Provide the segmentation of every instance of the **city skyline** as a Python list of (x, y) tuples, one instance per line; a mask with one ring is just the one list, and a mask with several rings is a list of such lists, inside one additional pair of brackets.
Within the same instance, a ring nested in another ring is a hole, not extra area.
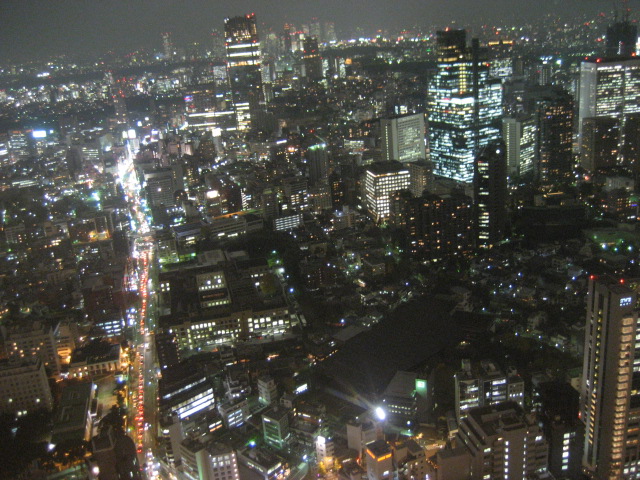
[[(162, 51), (161, 34), (170, 30), (176, 43), (187, 45), (194, 42), (205, 43), (213, 28), (222, 32), (224, 18), (246, 12), (256, 13), (260, 31), (266, 33), (265, 25), (279, 33), (285, 22), (307, 23), (316, 16), (321, 22), (335, 22), (337, 30), (344, 35), (353, 36), (359, 33), (371, 35), (380, 30), (394, 31), (428, 26), (443, 27), (453, 23), (459, 28), (535, 20), (546, 14), (571, 17), (577, 12), (589, 15), (611, 11), (614, 4), (600, 0), (548, 0), (536, 2), (535, 7), (523, 0), (492, 0), (481, 2), (458, 0), (443, 2), (439, 0), (387, 2), (383, 0), (361, 1), (296, 2), (289, 0), (272, 5), (266, 5), (256, 1), (244, 0), (227, 4), (218, 0), (191, 0), (184, 2), (169, 0), (128, 2), (116, 0), (89, 2), (31, 0), (26, 2), (7, 0), (0, 5), (0, 56), (4, 61), (13, 60), (27, 61), (62, 55), (93, 57), (112, 51), (119, 54), (131, 52), (143, 48)], [(638, 7), (632, 2), (630, 8)]]

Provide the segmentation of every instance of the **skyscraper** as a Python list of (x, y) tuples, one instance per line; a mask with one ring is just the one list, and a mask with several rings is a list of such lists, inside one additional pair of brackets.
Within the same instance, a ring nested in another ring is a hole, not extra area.
[(167, 32), (165, 32), (161, 34), (161, 35), (163, 47), (163, 51), (164, 59), (167, 60), (171, 59), (173, 55), (173, 47), (171, 39), (171, 33)]
[(396, 160), (402, 163), (419, 161), (425, 159), (425, 136), (424, 132), (425, 128), (424, 117), (422, 113), (383, 118), (380, 120), (381, 126), (381, 144), (383, 159), (387, 161)]
[(538, 181), (544, 186), (550, 186), (568, 180), (573, 170), (573, 157), (572, 153), (573, 139), (573, 110), (574, 104), (572, 96), (566, 91), (555, 87), (544, 87), (534, 93), (532, 109), (537, 121), (538, 139), (537, 138), (538, 148), (537, 162), (534, 170)]
[(626, 15), (623, 21), (614, 23), (607, 28), (606, 39), (606, 56), (622, 56), (629, 57), (634, 55), (636, 51), (636, 44), (638, 37), (638, 31), (637, 26), (628, 21), (628, 15)]
[(474, 186), (477, 243), (477, 247), (490, 248), (503, 239), (505, 231), (507, 194), (507, 170), (505, 146), (503, 140), (495, 140), (485, 146), (476, 161)]
[(507, 175), (511, 177), (527, 175), (533, 173), (536, 157), (538, 150), (538, 126), (535, 116), (522, 115), (503, 118), (502, 125), (502, 135), (505, 143), (507, 159)]
[(262, 97), (261, 60), (260, 42), (258, 37), (255, 14), (248, 14), (244, 16), (233, 17), (225, 19), (225, 42), (228, 74), (230, 85), (233, 105), (236, 115), (238, 130), (247, 130), (251, 125), (251, 118), (257, 110)]
[(463, 182), (469, 183), (473, 181), (474, 171), (474, 161), (481, 148), (490, 141), (499, 137), (500, 131), (499, 119), (502, 113), (502, 89), (500, 81), (489, 78), (489, 65), (486, 61), (486, 50), (480, 48), (477, 40), (473, 40), (471, 48), (466, 47), (466, 32), (461, 30), (438, 31), (438, 71), (429, 85), (427, 107), (429, 130), (429, 146), (435, 174)]
[(310, 80), (315, 81), (319, 80), (323, 77), (322, 66), (322, 59), (319, 52), (318, 41), (317, 37), (305, 37), (303, 44), (303, 59), (306, 77)]
[(584, 357), (581, 390), (581, 417), (585, 425), (585, 440), (583, 466), (598, 479), (636, 478), (640, 471), (640, 445), (637, 441), (640, 424), (640, 375), (637, 371), (640, 367), (640, 345), (635, 341), (639, 332), (638, 323), (637, 288), (632, 288), (631, 283), (609, 277), (598, 278), (593, 275), (588, 282)]
[[(589, 167), (591, 162), (590, 151), (593, 140), (589, 133), (594, 131), (589, 129), (595, 119), (601, 122), (606, 118), (615, 121), (616, 129), (620, 134), (617, 162), (620, 166), (637, 167), (638, 158), (626, 158), (623, 152), (628, 152), (624, 145), (628, 142), (632, 142), (633, 138), (626, 139), (628, 130), (625, 128), (630, 116), (640, 114), (640, 59), (631, 58), (613, 59), (594, 58), (582, 62), (580, 73), (579, 112), (578, 124), (580, 137), (580, 151), (585, 168)], [(610, 131), (610, 127), (601, 129), (601, 133)]]

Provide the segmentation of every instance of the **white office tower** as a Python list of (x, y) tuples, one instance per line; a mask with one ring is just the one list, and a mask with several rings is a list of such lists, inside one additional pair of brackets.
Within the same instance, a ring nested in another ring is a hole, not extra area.
[(387, 161), (396, 160), (402, 163), (418, 161), (426, 159), (425, 140), (425, 122), (423, 113), (412, 114), (380, 119), (381, 135), (381, 146), (383, 159)]
[(270, 405), (278, 400), (278, 393), (277, 386), (274, 379), (268, 375), (264, 375), (258, 379), (258, 384), (259, 402), (264, 405)]
[(584, 358), (581, 391), (581, 417), (585, 424), (585, 442), (583, 465), (595, 478), (609, 480), (640, 477), (640, 445), (639, 441), (640, 423), (640, 346), (639, 335), (636, 285), (609, 277), (599, 277), (592, 276), (589, 281), (587, 297)]
[(548, 455), (548, 446), (539, 426), (531, 420), (515, 402), (506, 402), (495, 405), (470, 409), (467, 416), (460, 424), (457, 439), (458, 445), (464, 445), (472, 457), (471, 468), (468, 478), (472, 480), (497, 479), (516, 479), (543, 478), (547, 475)]

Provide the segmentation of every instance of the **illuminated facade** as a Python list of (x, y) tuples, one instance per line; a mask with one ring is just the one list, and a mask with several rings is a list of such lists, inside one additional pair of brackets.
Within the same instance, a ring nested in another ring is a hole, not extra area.
[(640, 345), (637, 340), (639, 334), (636, 290), (621, 281), (606, 277), (596, 278), (592, 276), (588, 286), (584, 357), (581, 390), (581, 418), (585, 425), (585, 440), (583, 466), (597, 478), (608, 479), (637, 478), (640, 473), (640, 445), (637, 438), (640, 425)]
[(617, 165), (632, 165), (638, 158), (626, 158), (623, 154), (626, 141), (625, 126), (629, 116), (640, 114), (640, 60), (635, 58), (610, 60), (598, 58), (582, 62), (580, 73), (579, 116), (580, 151), (583, 156), (588, 154), (590, 138), (584, 130), (589, 128), (588, 120), (607, 118), (615, 120), (619, 129), (622, 133), (619, 143), (618, 156)]
[(509, 177), (522, 176), (532, 173), (534, 169), (538, 147), (538, 127), (534, 116), (525, 116), (523, 117), (505, 117), (502, 121), (502, 137), (505, 143), (507, 159), (507, 173)]
[(474, 174), (474, 161), (478, 153), (489, 141), (499, 138), (500, 132), (499, 120), (502, 114), (502, 87), (500, 81), (489, 79), (489, 64), (486, 60), (486, 51), (480, 48), (478, 42), (474, 40), (471, 48), (466, 48), (466, 32), (458, 30), (438, 32), (438, 70), (428, 88), (428, 102), (427, 106), (429, 130), (429, 147), (435, 174), (463, 182), (472, 183)]
[(369, 165), (364, 175), (364, 196), (365, 206), (374, 220), (378, 222), (387, 219), (390, 213), (390, 194), (402, 190), (410, 189), (410, 177), (409, 170), (404, 166), (398, 162), (385, 162)]
[(383, 157), (386, 161), (396, 160), (402, 163), (419, 161), (425, 159), (425, 127), (424, 116), (421, 112), (417, 114), (413, 114), (381, 119), (381, 145)]
[(262, 96), (261, 59), (260, 41), (258, 37), (255, 14), (229, 18), (225, 19), (225, 42), (228, 74), (231, 90), (233, 107), (236, 113), (237, 126), (239, 130), (246, 130), (250, 127), (252, 111), (255, 112)]

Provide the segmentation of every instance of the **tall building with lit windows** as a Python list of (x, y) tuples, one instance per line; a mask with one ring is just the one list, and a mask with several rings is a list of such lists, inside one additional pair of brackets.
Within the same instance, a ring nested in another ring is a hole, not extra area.
[(390, 214), (390, 195), (396, 191), (409, 189), (410, 185), (410, 174), (408, 169), (399, 162), (381, 162), (372, 164), (367, 166), (362, 183), (364, 188), (363, 195), (365, 207), (376, 222), (386, 220)]
[(500, 80), (489, 79), (489, 66), (486, 49), (480, 48), (478, 41), (474, 39), (470, 48), (466, 44), (466, 32), (462, 30), (439, 31), (437, 38), (438, 70), (428, 87), (427, 114), (429, 129), (429, 147), (435, 174), (462, 182), (472, 183), (474, 175), (474, 160), (482, 147), (500, 136), (502, 109), (502, 88)]
[(251, 116), (257, 111), (260, 101), (263, 97), (262, 86), (260, 41), (258, 37), (255, 14), (246, 14), (248, 15), (229, 18), (225, 18), (225, 44), (228, 74), (230, 85), (233, 105), (236, 115), (238, 130), (247, 130), (251, 125)]
[(389, 161), (394, 159), (403, 163), (420, 161), (426, 159), (425, 146), (425, 130), (424, 115), (421, 113), (384, 118), (380, 119), (381, 135), (381, 146), (383, 158)]
[[(582, 62), (580, 72), (580, 80), (578, 120), (581, 159), (585, 168), (592, 168), (591, 151), (590, 146), (594, 141), (590, 127), (594, 121), (602, 122), (605, 118), (615, 122), (615, 130), (618, 136), (617, 165), (638, 168), (639, 159), (637, 155), (629, 155), (625, 144), (635, 141), (633, 137), (637, 136), (637, 129), (633, 128), (634, 124), (630, 119), (640, 114), (640, 59), (634, 58), (593, 58)], [(605, 131), (609, 134), (610, 128)]]
[(483, 248), (490, 248), (503, 240), (506, 227), (506, 205), (508, 197), (507, 186), (507, 168), (505, 143), (501, 140), (492, 141), (483, 148), (476, 161), (475, 168), (474, 188), (476, 223), (476, 234), (477, 246)]
[(585, 426), (585, 441), (583, 459), (583, 466), (593, 478), (606, 479), (638, 478), (640, 473), (640, 343), (636, 339), (640, 333), (638, 325), (637, 284), (608, 277), (593, 277), (589, 280), (587, 296), (584, 359), (581, 389), (580, 414)]
[(456, 444), (464, 447), (472, 457), (470, 471), (466, 477), (472, 480), (497, 479), (513, 480), (514, 479), (547, 478), (548, 456), (548, 445), (539, 426), (514, 402), (508, 401), (488, 406), (472, 408), (459, 425)]

